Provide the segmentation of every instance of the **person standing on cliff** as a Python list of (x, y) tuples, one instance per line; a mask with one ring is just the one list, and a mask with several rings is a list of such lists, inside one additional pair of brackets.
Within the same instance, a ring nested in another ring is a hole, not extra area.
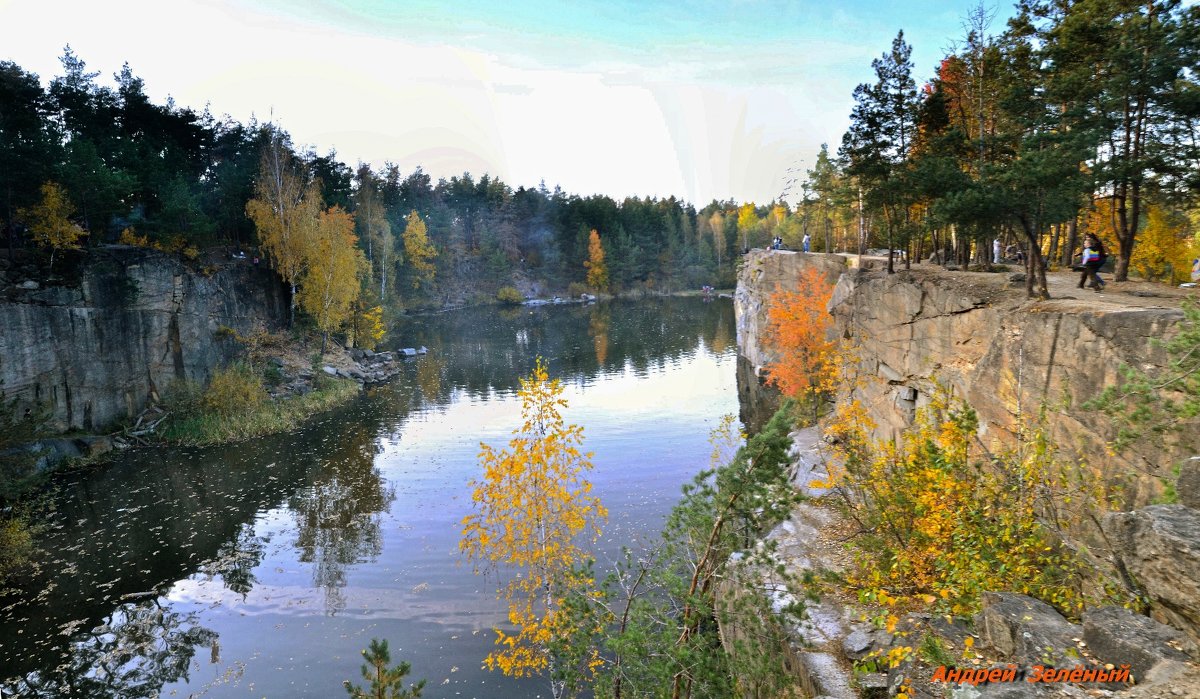
[(1082, 288), (1090, 276), (1091, 282), (1090, 287), (1099, 292), (1104, 288), (1105, 283), (1097, 273), (1108, 257), (1102, 243), (1095, 235), (1089, 233), (1085, 237), (1082, 255), (1083, 271), (1077, 288)]
[(994, 239), (993, 246), (993, 263), (998, 265), (1001, 261), (1001, 242), (998, 237)]
[(802, 244), (803, 252), (810, 253), (811, 239), (810, 235), (806, 232), (803, 237)]

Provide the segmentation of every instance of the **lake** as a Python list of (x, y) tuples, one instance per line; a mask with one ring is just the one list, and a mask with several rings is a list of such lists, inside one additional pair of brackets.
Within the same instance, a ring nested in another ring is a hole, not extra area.
[(428, 680), (423, 697), (548, 697), (545, 679), (514, 680), (480, 668), (504, 616), (495, 576), (476, 576), (457, 550), (462, 520), (471, 510), (469, 482), (480, 475), (479, 442), (503, 447), (521, 418), (516, 383), (541, 355), (565, 388), (567, 422), (581, 425), (596, 468), (588, 476), (610, 514), (595, 554), (602, 571), (623, 545), (636, 548), (655, 536), (684, 483), (708, 463), (708, 433), (725, 414), (739, 414), (734, 313), (728, 299), (668, 298), (583, 305), (467, 309), (406, 319), (393, 332), (400, 346), (427, 346), (430, 354), (406, 362), (400, 376), (291, 433), (215, 448), (141, 450), (123, 455), (115, 464), (58, 477), (48, 527), (38, 536), (39, 570), (27, 586), (0, 596), (0, 695), (118, 697), (343, 697), (342, 679), (360, 682), (361, 652), (373, 637), (389, 640), (394, 661), (411, 662), (413, 677)]

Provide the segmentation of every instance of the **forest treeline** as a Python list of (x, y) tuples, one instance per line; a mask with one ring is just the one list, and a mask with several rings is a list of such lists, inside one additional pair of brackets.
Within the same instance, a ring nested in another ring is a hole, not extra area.
[[(309, 221), (337, 210), (352, 214), (354, 240), (368, 263), (364, 283), (386, 307), (465, 299), (510, 284), (541, 293), (565, 291), (571, 283), (588, 286), (589, 241), (596, 230), (605, 274), (592, 273), (609, 290), (694, 288), (705, 284), (732, 285), (736, 250), (766, 243), (796, 213), (783, 206), (739, 207), (732, 202), (713, 202), (701, 209), (676, 199), (568, 195), (560, 189), (513, 187), (487, 174), (434, 179), (419, 167), (408, 173), (393, 164), (348, 166), (332, 151), (325, 155), (298, 146), (279, 124), (221, 118), (173, 103), (156, 104), (146, 95), (144, 83), (127, 64), (108, 85), (68, 47), (61, 59), (63, 71), (44, 87), (38, 76), (9, 61), (0, 63), (0, 220), (9, 249), (37, 242), (53, 248), (123, 242), (193, 253), (216, 246), (259, 250), (285, 231), (272, 230), (267, 221), (275, 214), (279, 228), (291, 229), (282, 210), (306, 208)], [(286, 252), (263, 254), (290, 282)], [(330, 219), (326, 227), (338, 228), (346, 222)]]
[[(309, 262), (325, 258), (335, 240), (352, 241), (362, 257), (325, 265), (356, 273), (362, 292), (355, 305), (390, 309), (493, 297), (503, 285), (528, 293), (681, 289), (733, 284), (740, 252), (778, 238), (795, 250), (809, 233), (813, 251), (907, 250), (907, 257), (970, 264), (990, 262), (994, 240), (1028, 260), (1030, 293), (1043, 293), (1044, 265), (1070, 265), (1084, 231), (1097, 233), (1115, 257), (1118, 281), (1132, 273), (1168, 281), (1184, 281), (1196, 255), (1200, 176), (1200, 7), (1173, 0), (1021, 0), (1003, 32), (990, 33), (992, 14), (981, 5), (966, 17), (964, 34), (924, 83), (918, 83), (903, 32), (874, 64), (875, 80), (855, 88), (851, 125), (835, 152), (824, 146), (811, 170), (797, 174), (801, 201), (762, 204), (713, 201), (702, 208), (674, 199), (574, 195), (544, 186), (515, 188), (488, 174), (434, 179), (420, 168), (352, 166), (297, 144), (279, 124), (221, 118), (173, 103), (154, 104), (128, 64), (107, 85), (67, 46), (60, 74), (46, 83), (12, 62), (0, 62), (0, 226), (10, 249), (35, 243), (54, 249), (122, 241), (189, 253), (220, 245), (258, 249), (276, 269), (287, 266), (287, 254), (270, 243), (292, 228), (280, 212), (288, 196), (314, 232), (295, 272), (280, 271), (301, 295)], [(333, 287), (309, 295), (307, 309), (326, 308), (326, 327), (338, 326), (344, 299)], [(278, 231), (266, 224), (275, 211)]]

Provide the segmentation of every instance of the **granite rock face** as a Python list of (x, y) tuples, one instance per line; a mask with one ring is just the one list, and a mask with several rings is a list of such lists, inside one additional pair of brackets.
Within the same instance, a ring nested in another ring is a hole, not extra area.
[(1159, 620), (1186, 631), (1195, 641), (1200, 642), (1200, 511), (1181, 505), (1155, 505), (1131, 512), (1110, 513), (1104, 520), (1105, 532), (1113, 542), (1115, 553), (1122, 566), (1151, 599), (1152, 614)]
[[(1107, 386), (1117, 385), (1123, 365), (1154, 373), (1169, 362), (1160, 341), (1171, 338), (1183, 317), (1182, 311), (1128, 297), (1079, 296), (1059, 285), (1050, 301), (1030, 300), (1009, 285), (1004, 275), (917, 267), (889, 275), (878, 269), (858, 269), (852, 256), (784, 254), (754, 250), (745, 257), (735, 298), (739, 351), (757, 370), (770, 360), (764, 349), (765, 305), (775, 287), (793, 287), (806, 266), (815, 264), (838, 280), (829, 307), (834, 333), (855, 343), (860, 381), (840, 400), (857, 399), (875, 424), (875, 439), (894, 440), (910, 426), (915, 414), (941, 387), (967, 402), (979, 416), (979, 440), (995, 454), (1017, 445), (1018, 428), (1046, 409), (1045, 426), (1063, 464), (1083, 463), (1086, 480), (1119, 486), (1122, 500), (1116, 507), (1135, 511), (1110, 515), (1102, 526), (1081, 520), (1065, 532), (1116, 579), (1131, 579), (1146, 589), (1154, 618), (1183, 630), (1200, 642), (1200, 512), (1200, 461), (1169, 440), (1141, 439), (1114, 456), (1105, 446), (1117, 433), (1108, 416), (1084, 406)], [(1173, 480), (1182, 505), (1144, 507), (1164, 494)], [(1199, 441), (1193, 430), (1180, 443)], [(1184, 462), (1176, 480), (1175, 465)]]
[(876, 425), (875, 438), (892, 440), (910, 425), (917, 409), (926, 404), (939, 385), (965, 400), (978, 412), (981, 440), (992, 449), (1014, 444), (1019, 417), (1036, 415), (1043, 405), (1050, 407), (1049, 434), (1068, 460), (1083, 459), (1108, 469), (1098, 476), (1124, 480), (1128, 508), (1147, 504), (1161, 492), (1161, 479), (1172, 476), (1173, 465), (1190, 454), (1164, 453), (1157, 440), (1142, 440), (1115, 457), (1106, 455), (1105, 444), (1115, 433), (1105, 415), (1082, 406), (1118, 380), (1123, 364), (1151, 370), (1167, 363), (1166, 353), (1150, 339), (1168, 337), (1183, 316), (1177, 308), (1128, 307), (1067, 298), (1035, 303), (1009, 287), (1002, 275), (922, 269), (888, 275), (880, 270), (843, 267), (855, 258), (751, 251), (745, 258), (735, 298), (739, 351), (758, 369), (771, 359), (764, 348), (765, 304), (775, 286), (793, 287), (803, 267), (815, 264), (837, 281), (830, 305), (835, 334), (855, 342), (864, 380), (851, 397), (858, 398)]
[(1085, 641), (1089, 650), (1100, 662), (1118, 665), (1129, 663), (1132, 675), (1139, 683), (1169, 680), (1184, 671), (1190, 658), (1181, 648), (1186, 644), (1182, 633), (1147, 617), (1137, 615), (1122, 607), (1109, 606), (1084, 612), (1082, 621)]
[(1070, 623), (1048, 604), (1027, 596), (1013, 593), (985, 592), (982, 597), (982, 608), (976, 619), (976, 626), (982, 640), (1005, 656), (1027, 664), (1041, 664), (1064, 666), (1080, 662), (1074, 639), (1082, 636), (1079, 627)]
[(8, 399), (16, 398), (20, 407), (38, 403), (49, 409), (54, 428), (93, 431), (139, 414), (153, 393), (160, 394), (177, 379), (205, 380), (214, 368), (231, 357), (237, 347), (222, 327), (245, 333), (258, 328), (276, 329), (286, 317), (286, 293), (273, 272), (241, 260), (202, 270), (170, 255), (146, 249), (111, 246), (89, 252), (76, 285), (30, 289), (12, 285), (0, 297), (0, 388)]

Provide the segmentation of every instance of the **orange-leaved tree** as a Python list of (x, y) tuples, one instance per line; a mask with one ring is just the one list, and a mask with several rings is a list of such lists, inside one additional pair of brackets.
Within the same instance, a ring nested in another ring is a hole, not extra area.
[(472, 483), (473, 513), (465, 517), (460, 549), (479, 567), (508, 567), (520, 569), (498, 592), (506, 601), (513, 632), (496, 629), (498, 648), (485, 658), (485, 665), (515, 678), (543, 672), (550, 674), (553, 696), (560, 697), (577, 690), (561, 681), (564, 662), (581, 662), (590, 672), (603, 662), (595, 651), (586, 652), (582, 658), (562, 658), (552, 650), (573, 633), (570, 611), (564, 607), (569, 597), (586, 591), (593, 582), (580, 572), (588, 556), (580, 544), (583, 536), (599, 537), (599, 523), (608, 515), (583, 474), (592, 468), (591, 455), (582, 451), (582, 427), (565, 423), (560, 411), (567, 406), (560, 381), (550, 379), (544, 360), (540, 356), (531, 375), (521, 380), (522, 426), (515, 430), (506, 450), (481, 444), (480, 462), (484, 469), (483, 479)]
[(804, 268), (794, 290), (778, 289), (768, 298), (766, 345), (775, 358), (767, 367), (768, 381), (790, 397), (800, 398), (833, 390), (838, 380), (842, 361), (840, 343), (828, 336), (833, 320), (827, 309), (834, 287), (833, 282), (817, 268), (812, 266)]
[(586, 280), (588, 285), (594, 290), (601, 293), (607, 291), (609, 280), (607, 266), (605, 262), (605, 254), (600, 237), (597, 230), (592, 229), (589, 235), (588, 260), (583, 264), (587, 270)]

